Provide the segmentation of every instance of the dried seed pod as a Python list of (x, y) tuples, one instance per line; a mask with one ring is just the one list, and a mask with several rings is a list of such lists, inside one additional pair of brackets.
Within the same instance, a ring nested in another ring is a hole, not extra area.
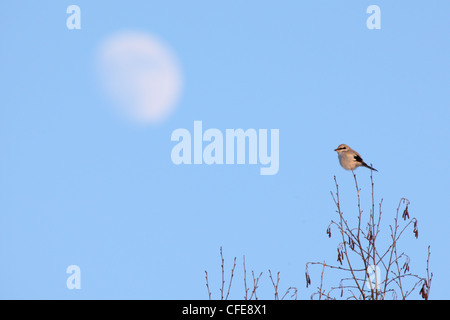
[(402, 217), (404, 220), (409, 219), (408, 205), (407, 205), (402, 215)]
[(423, 299), (428, 300), (429, 293), (429, 289), (428, 284), (426, 280), (425, 279), (421, 289), (419, 293), (421, 295)]
[(338, 246), (337, 250), (338, 252), (338, 256), (337, 260), (342, 266), (342, 261), (344, 257), (344, 255), (341, 249)]
[(307, 289), (308, 287), (311, 283), (311, 280), (309, 275), (307, 271), (305, 272), (306, 280), (306, 285)]
[(405, 274), (410, 270), (409, 265), (409, 259), (407, 259), (407, 260), (402, 267), (402, 270), (403, 268)]
[(348, 238), (348, 243), (350, 247), (354, 252), (355, 249), (355, 242), (349, 235)]
[(372, 231), (369, 229), (368, 233), (366, 237), (367, 240), (370, 241), (373, 239)]
[(415, 236), (415, 238), (418, 238), (418, 233), (417, 220), (415, 220), (414, 223), (414, 228), (413, 232)]

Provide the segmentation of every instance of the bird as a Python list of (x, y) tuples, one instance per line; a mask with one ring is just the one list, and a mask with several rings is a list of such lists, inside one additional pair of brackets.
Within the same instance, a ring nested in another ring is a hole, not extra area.
[(362, 166), (378, 172), (376, 169), (366, 164), (363, 160), (359, 153), (352, 149), (348, 146), (345, 144), (340, 144), (335, 150), (338, 154), (339, 161), (341, 166), (345, 169), (348, 170), (352, 170), (352, 171), (358, 167)]

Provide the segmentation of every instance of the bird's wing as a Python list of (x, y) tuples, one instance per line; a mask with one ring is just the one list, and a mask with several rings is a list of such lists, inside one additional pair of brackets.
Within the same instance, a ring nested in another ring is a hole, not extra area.
[(359, 163), (363, 166), (372, 170), (377, 171), (376, 169), (366, 164), (358, 153), (357, 152), (354, 156), (354, 160)]
[(363, 159), (361, 158), (359, 154), (355, 154), (354, 157), (355, 161), (359, 162), (360, 163), (364, 163)]

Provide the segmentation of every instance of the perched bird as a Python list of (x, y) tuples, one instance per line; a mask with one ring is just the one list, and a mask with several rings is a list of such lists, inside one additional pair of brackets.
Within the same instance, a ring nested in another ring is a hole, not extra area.
[(374, 168), (367, 165), (363, 160), (359, 154), (359, 153), (352, 149), (348, 146), (345, 144), (340, 144), (335, 150), (338, 154), (339, 161), (342, 167), (347, 170), (352, 170), (352, 171), (358, 167), (361, 166), (368, 168), (375, 171), (379, 171)]

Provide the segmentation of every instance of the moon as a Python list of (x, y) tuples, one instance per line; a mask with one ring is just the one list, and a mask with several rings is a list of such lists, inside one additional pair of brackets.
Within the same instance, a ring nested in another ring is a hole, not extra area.
[(121, 112), (134, 121), (145, 124), (154, 124), (162, 122), (172, 114), (178, 101), (181, 89), (182, 79), (179, 65), (175, 56), (169, 48), (153, 35), (141, 32), (129, 31), (117, 33), (108, 37), (101, 42), (97, 54), (97, 69), (102, 88), (106, 96)]

